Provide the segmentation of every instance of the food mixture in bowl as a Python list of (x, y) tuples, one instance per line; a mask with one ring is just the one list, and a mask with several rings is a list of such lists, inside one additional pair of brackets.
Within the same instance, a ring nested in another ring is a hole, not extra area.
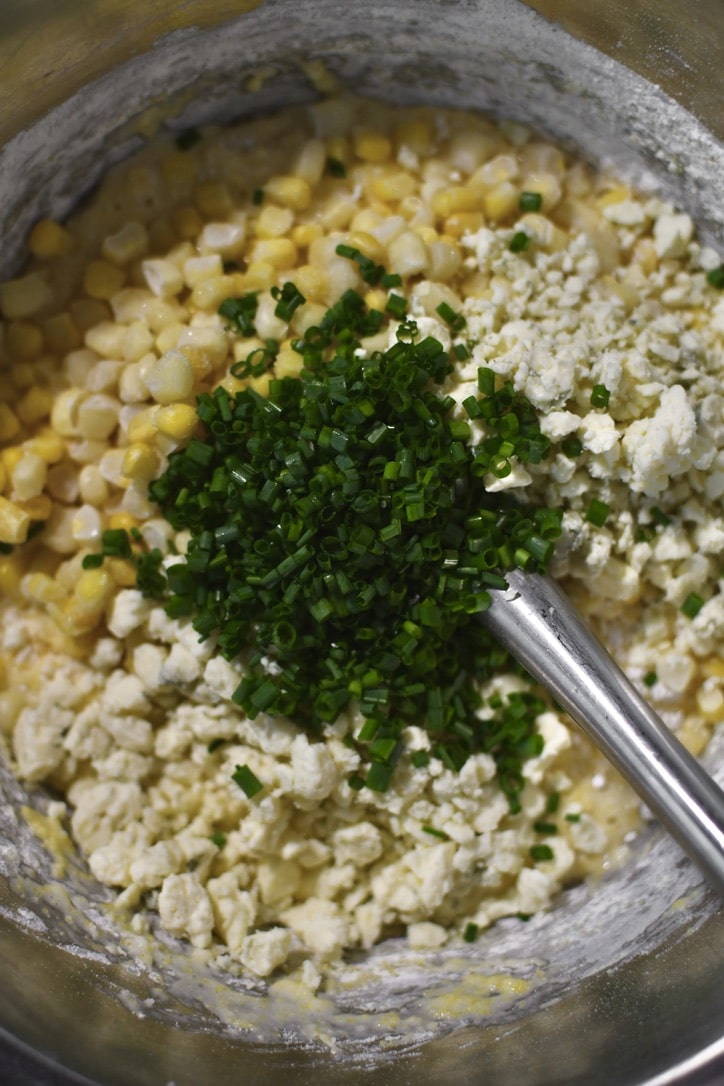
[(698, 755), (724, 713), (722, 570), (724, 469), (724, 269), (717, 254), (698, 243), (690, 217), (586, 165), (522, 127), (446, 110), (392, 109), (362, 100), (333, 99), (234, 126), (162, 135), (113, 170), (66, 224), (38, 221), (29, 238), (30, 261), (21, 277), (0, 285), (4, 377), (0, 390), (0, 583), (2, 594), (0, 733), (18, 778), (46, 786), (49, 817), (68, 833), (139, 933), (161, 926), (232, 970), (264, 978), (285, 967), (314, 988), (343, 953), (403, 933), (415, 950), (468, 941), (497, 919), (549, 909), (562, 888), (624, 862), (642, 821), (638, 801), (559, 709), (475, 624), (474, 614), (507, 567), (550, 565), (616, 657), (688, 748)]

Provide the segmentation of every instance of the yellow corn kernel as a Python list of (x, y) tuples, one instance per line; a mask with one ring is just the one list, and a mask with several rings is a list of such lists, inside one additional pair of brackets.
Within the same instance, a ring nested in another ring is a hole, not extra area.
[(146, 482), (152, 479), (160, 467), (160, 456), (156, 450), (141, 442), (129, 445), (125, 452), (123, 460), (123, 473), (129, 480)]
[(109, 497), (109, 487), (107, 482), (96, 465), (88, 464), (83, 467), (77, 477), (78, 494), (83, 503), (99, 508), (105, 505)]
[(420, 224), (413, 228), (415, 233), (428, 245), (436, 241), (439, 236), (436, 230), (431, 225), (425, 224)]
[(46, 521), (50, 516), (53, 510), (53, 501), (47, 494), (40, 494), (36, 496), (28, 499), (18, 501), (17, 503), (28, 516), (34, 521)]
[(56, 464), (64, 458), (66, 451), (65, 443), (61, 437), (50, 428), (46, 428), (24, 442), (24, 448), (42, 458), (46, 464)]
[(276, 270), (286, 270), (295, 266), (298, 258), (296, 247), (290, 238), (278, 237), (279, 238), (260, 239), (254, 245), (251, 256), (252, 262), (261, 262), (271, 264)]
[(303, 357), (297, 352), (290, 349), (281, 349), (278, 354), (274, 364), (274, 373), (277, 378), (292, 377), (298, 377), (303, 367)]
[(438, 217), (445, 219), (455, 213), (480, 211), (482, 204), (482, 192), (480, 188), (471, 185), (467, 186), (458, 185), (438, 190), (433, 196), (431, 201), (432, 209)]
[(109, 438), (116, 428), (119, 422), (120, 402), (116, 398), (103, 393), (93, 393), (85, 398), (79, 405), (77, 419), (79, 435), (85, 439), (104, 441)]
[(196, 187), (194, 194), (195, 203), (198, 209), (207, 220), (225, 220), (234, 208), (233, 200), (227, 186), (220, 182), (208, 181), (200, 184)]
[(399, 144), (408, 148), (419, 155), (426, 155), (430, 150), (433, 138), (433, 130), (431, 124), (427, 119), (417, 118), (411, 118), (400, 124), (396, 131), (396, 138)]
[[(303, 264), (294, 272), (294, 282), (306, 300), (313, 303), (324, 303), (327, 299), (330, 285), (328, 276), (324, 270), (317, 265)], [(301, 315), (301, 309), (296, 312)]]
[(294, 176), (302, 178), (310, 185), (316, 185), (322, 178), (326, 164), (327, 154), (324, 143), (318, 139), (310, 139), (305, 142), (298, 154), (293, 169)]
[(294, 218), (293, 213), (289, 208), (271, 204), (264, 207), (258, 216), (255, 226), (256, 236), (261, 239), (275, 239), (282, 238), (291, 231)]
[(35, 453), (25, 450), (14, 469), (11, 478), (14, 498), (20, 502), (26, 502), (36, 497), (42, 493), (47, 481), (47, 464)]
[(11, 475), (23, 454), (23, 449), (19, 446), (9, 446), (0, 452), (1, 459), (7, 473)]
[(456, 274), (462, 263), (462, 254), (454, 238), (440, 239), (428, 243), (428, 249), (430, 261), (429, 276), (433, 281), (446, 281)]
[(242, 291), (262, 291), (270, 289), (276, 283), (277, 271), (273, 265), (267, 261), (257, 260), (253, 260), (249, 264), (243, 278), (243, 282), (241, 288)]
[(106, 261), (98, 260), (89, 263), (85, 271), (83, 281), (83, 288), (88, 296), (97, 300), (109, 300), (120, 291), (125, 282), (125, 271), (121, 268)]
[[(21, 580), (25, 570), (25, 557), (19, 552), (8, 555), (0, 555), (0, 593), (4, 596), (16, 597), (20, 591)], [(24, 540), (16, 540), (21, 543)], [(4, 500), (0, 498), (0, 503)]]
[(618, 185), (599, 196), (596, 201), (599, 207), (602, 208), (626, 201), (631, 199), (631, 192), (628, 186), (622, 185)]
[(71, 598), (63, 609), (66, 616), (72, 624), (82, 629), (94, 626), (102, 613), (110, 597), (115, 590), (115, 584), (109, 572), (102, 567), (97, 569), (83, 570), (80, 575)]
[(31, 522), (31, 516), (18, 504), (0, 496), (0, 542), (8, 544), (17, 544), (25, 541)]
[(517, 187), (507, 180), (497, 185), (486, 193), (484, 197), (484, 211), (487, 218), (497, 222), (517, 212), (519, 203), (519, 191)]
[(6, 402), (0, 402), (0, 444), (12, 440), (19, 432), (21, 428), (21, 424), (17, 416), (11, 407)]
[(174, 403), (159, 408), (155, 418), (156, 424), (159, 432), (177, 441), (184, 441), (192, 436), (198, 426), (198, 417), (193, 406), (183, 403)]
[(104, 566), (108, 571), (112, 578), (116, 586), (126, 588), (136, 586), (137, 572), (135, 566), (127, 560), (117, 558), (105, 559)]
[(322, 227), (316, 223), (303, 223), (293, 227), (290, 236), (294, 244), (300, 249), (308, 248), (315, 240), (322, 236)]
[(39, 272), (32, 272), (22, 277), (0, 283), (0, 310), (7, 320), (23, 320), (40, 312), (53, 301), (53, 295), (46, 281)]
[(392, 155), (392, 144), (390, 140), (379, 132), (362, 130), (355, 133), (353, 139), (353, 146), (355, 154), (364, 161), (372, 163), (379, 163), (387, 161)]
[(638, 266), (645, 276), (651, 275), (656, 269), (658, 265), (658, 258), (652, 238), (643, 238), (638, 241), (634, 247), (632, 254), (632, 263)]
[(387, 258), (387, 252), (385, 248), (376, 237), (369, 233), (359, 230), (355, 230), (350, 233), (347, 243), (354, 248), (359, 249), (362, 254), (377, 262), (384, 262)]
[(368, 309), (375, 309), (384, 312), (387, 302), (387, 293), (381, 289), (374, 289), (367, 292), (364, 298), (365, 304)]
[(419, 235), (411, 231), (405, 231), (392, 240), (388, 248), (389, 264), (397, 273), (403, 276), (417, 274), (426, 270), (429, 260), (427, 247)]
[(23, 595), (29, 599), (42, 604), (53, 603), (58, 603), (65, 599), (67, 594), (65, 588), (52, 577), (42, 572), (30, 572), (22, 579), (21, 586)]
[(53, 403), (53, 396), (50, 389), (43, 389), (36, 385), (34, 388), (28, 389), (22, 400), (15, 405), (16, 414), (26, 426), (30, 426), (44, 418), (49, 417)]
[(200, 233), (204, 224), (204, 220), (195, 207), (189, 206), (183, 206), (171, 210), (171, 221), (175, 231), (181, 239), (192, 240), (196, 238)]
[(21, 362), (12, 366), (10, 373), (11, 378), (16, 388), (20, 390), (25, 390), (29, 389), (35, 384), (36, 376), (36, 371), (30, 363), (26, 362)]
[(26, 361), (36, 358), (41, 352), (43, 348), (43, 335), (41, 329), (36, 325), (27, 321), (14, 321), (7, 324), (7, 343), (8, 353), (11, 358)]
[(119, 265), (126, 265), (143, 257), (147, 253), (149, 243), (148, 232), (143, 224), (135, 220), (128, 220), (116, 232), (105, 237), (102, 246), (102, 254), (105, 259)]
[(127, 426), (127, 436), (130, 443), (154, 443), (158, 430), (156, 419), (159, 409), (157, 405), (142, 410), (131, 419)]
[(82, 342), (82, 337), (72, 318), (71, 313), (63, 312), (43, 322), (43, 332), (48, 350), (59, 355), (64, 355), (80, 347)]
[(273, 375), (270, 373), (265, 373), (257, 377), (253, 378), (249, 381), (249, 386), (261, 396), (268, 396), (269, 390), (269, 385)]
[(124, 511), (121, 511), (110, 514), (108, 528), (116, 530), (123, 530), (129, 532), (133, 529), (139, 527), (139, 522), (136, 517), (129, 513)]
[(199, 309), (211, 309), (216, 311), (226, 297), (234, 296), (236, 283), (235, 277), (228, 275), (222, 275), (205, 280), (194, 287), (191, 294), (191, 304)]
[(239, 379), (230, 374), (221, 379), (216, 386), (224, 389), (232, 398), (237, 393), (247, 387), (247, 381)]
[(150, 365), (145, 374), (145, 383), (154, 400), (161, 404), (168, 404), (187, 399), (193, 393), (194, 383), (194, 368), (190, 359), (184, 351), (174, 348)]
[(264, 185), (264, 191), (266, 196), (292, 211), (300, 211), (305, 209), (309, 206), (312, 196), (310, 184), (301, 176), (284, 176), (271, 177)]
[(417, 181), (412, 175), (400, 169), (372, 179), (367, 187), (368, 192), (371, 198), (385, 203), (398, 202), (414, 194), (417, 189)]
[(67, 255), (74, 247), (74, 240), (69, 231), (59, 223), (50, 219), (41, 219), (35, 224), (28, 238), (28, 246), (32, 254), (39, 259), (52, 259), (56, 257)]
[(0, 493), (5, 489), (8, 482), (8, 474), (4, 464), (0, 461)]

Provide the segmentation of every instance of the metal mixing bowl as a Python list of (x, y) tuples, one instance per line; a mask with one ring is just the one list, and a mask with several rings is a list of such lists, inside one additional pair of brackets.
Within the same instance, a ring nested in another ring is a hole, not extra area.
[[(394, 941), (348, 970), (360, 983), (331, 1014), (339, 1039), (336, 1052), (302, 1043), (309, 1024), (289, 1011), (205, 974), (185, 949), (170, 942), (154, 958), (142, 942), (116, 927), (104, 907), (109, 895), (72, 862), (62, 880), (17, 811), (27, 801), (42, 807), (43, 795), (25, 794), (0, 763), (0, 1080), (9, 1086), (90, 1081), (110, 1086), (224, 1086), (228, 1083), (414, 1084), (491, 1082), (494, 1086), (708, 1084), (724, 1081), (724, 924), (717, 902), (673, 844), (652, 828), (627, 870), (567, 893), (556, 910), (525, 925), (502, 922), (467, 950), (414, 958)], [(22, 238), (40, 214), (64, 215), (112, 159), (136, 147), (142, 131), (158, 123), (178, 126), (265, 110), (315, 96), (306, 61), (319, 60), (350, 88), (388, 100), (477, 107), (522, 120), (666, 194), (691, 212), (707, 239), (724, 250), (724, 160), (721, 81), (724, 42), (721, 0), (540, 0), (532, 5), (513, 0), (304, 0), (154, 0), (4, 0), (0, 14), (0, 273), (12, 273), (22, 260)], [(485, 1017), (463, 1025), (425, 1015), (432, 995), (499, 975), (525, 978), (528, 990), (514, 1000), (488, 1000)], [(724, 734), (706, 756), (714, 773), (724, 771)], [(255, 90), (247, 78), (259, 68), (271, 71)], [(256, 1042), (239, 1027), (242, 1016), (256, 1026)]]

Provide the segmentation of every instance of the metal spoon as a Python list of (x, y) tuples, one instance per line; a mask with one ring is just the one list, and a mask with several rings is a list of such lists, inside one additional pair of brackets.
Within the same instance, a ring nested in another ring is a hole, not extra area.
[(513, 570), (507, 573), (508, 590), (491, 590), (492, 606), (479, 615), (480, 621), (535, 679), (541, 682), (628, 781), (714, 887), (724, 898), (724, 792), (657, 716), (575, 612), (570, 602), (550, 577)]

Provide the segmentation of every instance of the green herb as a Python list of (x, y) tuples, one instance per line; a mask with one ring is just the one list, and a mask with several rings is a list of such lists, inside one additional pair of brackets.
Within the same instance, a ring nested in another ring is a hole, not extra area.
[(250, 292), (240, 297), (231, 297), (223, 300), (217, 312), (229, 322), (228, 327), (232, 328), (244, 337), (252, 337), (257, 333), (253, 322), (256, 314), (258, 302), (258, 292)]
[(513, 235), (510, 241), (509, 246), (510, 251), (515, 253), (524, 252), (529, 248), (531, 240), (531, 236), (524, 231), (516, 231)]
[(216, 831), (210, 835), (210, 839), (215, 846), (220, 849), (224, 847), (226, 843), (227, 839), (226, 835), (220, 831)]
[(247, 765), (241, 766), (237, 765), (231, 779), (243, 790), (247, 797), (251, 799), (263, 790), (264, 786)]
[(175, 140), (176, 146), (179, 150), (184, 151), (188, 150), (197, 144), (202, 139), (201, 134), (196, 128), (192, 127), (181, 131), (177, 136)]
[(271, 292), (272, 296), (277, 302), (275, 309), (275, 316), (280, 319), (288, 322), (297, 308), (307, 301), (295, 285), (290, 282), (286, 282), (282, 288), (276, 287), (272, 287)]
[(596, 384), (591, 392), (590, 403), (595, 408), (607, 408), (609, 404), (611, 394), (608, 388), (602, 384)]
[(658, 507), (652, 507), (651, 512), (651, 516), (655, 523), (663, 527), (668, 526), (671, 522), (671, 518), (667, 515)]
[(575, 436), (569, 436), (561, 441), (561, 450), (565, 456), (571, 459), (574, 459), (581, 455), (583, 451), (583, 445), (580, 439)]
[(560, 792), (553, 792), (548, 797), (546, 801), (545, 810), (546, 814), (553, 814), (558, 811), (560, 803)]
[(533, 914), (518, 912), (515, 915), (516, 918), (522, 922), (529, 922), (532, 918)]
[(453, 332), (460, 333), (466, 326), (466, 320), (464, 316), (453, 309), (448, 303), (442, 302), (436, 309), (436, 313), (448, 324)]
[[(14, 548), (12, 544), (9, 544), (4, 542), (0, 542), (0, 554), (8, 554), (12, 553)], [(90, 555), (86, 558), (95, 558), (101, 556), (90, 556)], [(93, 568), (91, 567), (84, 565), (84, 568)], [(102, 557), (98, 564), (100, 565), (102, 561)]]
[(683, 602), (680, 609), (685, 616), (692, 619), (696, 616), (704, 605), (704, 601), (702, 597), (695, 592), (690, 592)]
[(222, 738), (216, 738), (209, 743), (207, 749), (208, 753), (212, 754), (222, 746), (226, 741)]
[(474, 943), (478, 937), (479, 929), (478, 925), (473, 922), (468, 922), (464, 929), (462, 937), (465, 942), (470, 943)]
[(533, 860), (538, 861), (546, 861), (554, 859), (554, 853), (551, 847), (545, 844), (538, 844), (530, 847), (529, 851)]
[(407, 311), (407, 302), (405, 298), (399, 295), (391, 294), (388, 298), (386, 305), (386, 311), (392, 316), (397, 319), (403, 319)]
[(441, 831), (429, 826), (422, 826), (422, 830), (429, 835), (437, 838), (441, 840), (446, 841), (450, 839), (448, 834), (443, 831)]
[(429, 764), (430, 759), (429, 752), (422, 750), (413, 751), (410, 757), (411, 762), (414, 767), (419, 768), (426, 766)]
[(259, 376), (272, 368), (279, 351), (279, 344), (277, 340), (269, 338), (265, 340), (265, 346), (252, 350), (246, 358), (232, 364), (230, 368), (230, 374), (240, 379)]
[(643, 682), (647, 687), (651, 688), (657, 683), (658, 679), (656, 671), (650, 671), (645, 674), (643, 678)]
[(337, 254), (353, 261), (358, 264), (362, 278), (367, 284), (374, 286), (380, 284), (387, 287), (400, 284), (401, 280), (399, 276), (388, 277), (383, 266), (375, 263), (372, 259), (362, 254), (360, 250), (347, 244), (338, 244), (335, 250)]
[(524, 191), (520, 193), (519, 202), (519, 207), (521, 211), (528, 212), (539, 212), (542, 206), (542, 194), (537, 192)]
[(591, 501), (586, 512), (586, 520), (598, 527), (602, 527), (605, 523), (608, 517), (610, 510), (608, 504), (599, 500), (594, 498)]
[(328, 157), (326, 163), (326, 169), (330, 176), (337, 178), (342, 178), (346, 177), (346, 168), (343, 162), (338, 159), (332, 157)]
[(533, 824), (533, 828), (535, 832), (545, 835), (557, 834), (557, 826), (553, 823), (546, 821), (535, 821)]
[[(247, 387), (233, 397), (221, 387), (200, 396), (196, 406), (203, 435), (169, 456), (168, 470), (148, 488), (175, 531), (189, 531), (186, 554), (167, 568), (166, 611), (173, 617), (189, 616), (201, 638), (216, 636), (221, 654), (244, 661), (244, 676), (232, 698), (251, 718), (261, 712), (289, 717), (315, 737), (353, 702), (365, 719), (353, 744), (367, 766), (349, 778), (350, 787), (386, 791), (401, 757), (420, 765), (433, 756), (454, 772), (477, 750), (491, 754), (512, 811), (519, 811), (523, 760), (540, 753), (543, 743), (535, 722), (547, 705), (531, 691), (496, 699), (483, 713), (479, 685), (511, 662), (475, 617), (490, 602), (489, 589), (506, 587), (504, 572), (517, 564), (543, 570), (561, 530), (561, 511), (528, 507), (509, 494), (489, 494), (483, 482), (488, 472), (505, 472), (512, 460), (538, 464), (551, 450), (531, 403), (506, 381), (496, 390), (493, 371), (479, 370), (480, 396), (465, 405), (469, 415), (478, 419), (486, 435), (480, 444), (470, 445), (470, 423), (452, 416), (453, 400), (438, 391), (453, 366), (449, 354), (433, 337), (421, 337), (415, 321), (400, 323), (392, 347), (363, 356), (359, 341), (379, 331), (386, 315), (366, 306), (360, 294), (350, 289), (292, 345), (303, 365), (300, 377), (270, 380), (268, 399)], [(405, 756), (404, 729), (423, 721), (432, 749)], [(342, 254), (358, 261), (357, 251), (342, 246)], [(272, 672), (261, 664), (265, 656), (276, 661)]]
[(706, 275), (706, 279), (709, 285), (719, 290), (724, 290), (724, 264), (721, 264), (716, 268), (709, 270)]
[(578, 813), (567, 813), (564, 817), (567, 822), (572, 823), (578, 823), (581, 819), (581, 815)]
[(252, 204), (256, 206), (260, 206), (263, 202), (264, 198), (264, 192), (262, 188), (258, 188), (253, 191), (252, 196)]

